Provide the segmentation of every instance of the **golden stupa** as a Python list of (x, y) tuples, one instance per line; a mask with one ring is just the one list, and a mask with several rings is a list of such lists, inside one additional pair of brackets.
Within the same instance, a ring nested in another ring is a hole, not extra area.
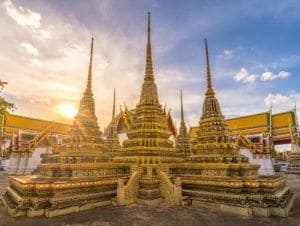
[[(62, 145), (54, 149), (54, 153), (44, 157), (43, 161), (39, 166), (37, 175), (11, 177), (10, 184), (2, 199), (11, 216), (38, 216), (45, 215), (49, 217), (76, 212), (105, 205), (126, 205), (134, 203), (146, 205), (192, 205), (196, 207), (205, 207), (247, 216), (268, 216), (273, 215), (288, 216), (294, 200), (294, 196), (286, 185), (286, 178), (282, 176), (258, 177), (258, 165), (253, 165), (249, 163), (247, 158), (239, 154), (239, 148), (228, 135), (227, 127), (212, 85), (207, 42), (205, 41), (207, 68), (207, 89), (201, 118), (199, 124), (197, 137), (192, 144), (188, 137), (183, 115), (182, 96), (181, 100), (181, 121), (179, 134), (176, 139), (176, 146), (170, 139), (171, 133), (168, 127), (168, 115), (159, 102), (157, 88), (154, 77), (151, 51), (150, 28), (150, 13), (148, 13), (148, 23), (145, 76), (139, 101), (133, 114), (127, 135), (128, 139), (124, 141), (123, 146), (119, 147), (115, 124), (106, 139), (102, 140), (95, 114), (95, 107), (92, 90), (92, 61), (93, 39), (92, 44), (87, 86), (80, 104), (79, 112), (75, 118), (69, 139)], [(115, 111), (113, 106), (113, 123), (115, 118)]]

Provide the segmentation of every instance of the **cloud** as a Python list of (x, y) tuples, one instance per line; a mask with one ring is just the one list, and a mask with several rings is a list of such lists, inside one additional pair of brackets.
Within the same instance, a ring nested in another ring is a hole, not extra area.
[(39, 56), (39, 50), (31, 44), (27, 42), (23, 42), (19, 45), (25, 50), (25, 52), (28, 54), (35, 57)]
[(290, 74), (290, 73), (285, 71), (281, 71), (277, 74), (273, 74), (275, 73), (269, 71), (262, 73), (262, 74), (260, 78), (261, 81), (268, 81), (276, 79), (282, 79), (287, 78)]
[(254, 74), (249, 74), (249, 73), (245, 68), (241, 68), (239, 72), (234, 76), (234, 80), (238, 82), (247, 83), (254, 83), (256, 80), (258, 76)]
[(295, 92), (291, 92), (287, 94), (278, 93), (274, 94), (270, 93), (264, 98), (264, 101), (267, 108), (273, 107), (273, 111), (274, 113), (278, 113), (283, 111), (287, 111), (297, 108), (296, 110), (297, 112), (297, 118), (300, 119), (300, 93)]
[(278, 74), (272, 73), (274, 72), (267, 71), (261, 74), (262, 75), (250, 74), (247, 69), (243, 68), (241, 68), (239, 72), (234, 76), (234, 80), (238, 82), (247, 83), (254, 83), (258, 77), (260, 80), (264, 82), (273, 80), (278, 79), (283, 79), (287, 78), (290, 74), (290, 72), (282, 71), (281, 70)]
[(36, 12), (34, 12), (28, 8), (23, 7), (15, 4), (10, 0), (5, 0), (2, 4), (2, 5), (5, 9), (8, 16), (13, 19), (16, 23), (27, 30), (29, 30), (33, 37), (41, 41), (49, 40), (52, 36), (50, 32), (46, 29), (42, 27), (41, 21), (42, 17), (40, 13)]
[[(18, 106), (15, 114), (24, 115), (58, 121), (66, 121), (55, 111), (56, 106), (64, 102), (71, 102), (77, 106), (84, 90), (85, 86), (88, 67), (91, 31), (73, 17), (66, 21), (64, 18), (48, 16), (46, 25), (41, 22), (39, 26), (31, 27), (18, 26), (5, 14), (0, 15), (0, 23), (7, 32), (0, 34), (0, 45), (3, 49), (0, 53), (0, 65), (5, 73), (0, 78), (8, 82), (5, 91), (6, 96)], [(122, 38), (119, 34), (111, 33), (104, 27), (92, 33), (95, 38), (94, 47), (93, 74), (93, 88), (96, 105), (96, 113), (100, 127), (105, 127), (109, 122), (111, 118), (113, 88), (117, 89), (117, 106), (125, 102), (132, 107), (137, 103), (144, 72), (144, 51), (140, 51), (144, 46), (146, 35), (143, 31), (139, 36)], [(38, 39), (37, 34), (43, 34), (42, 40)], [(42, 100), (52, 100), (50, 104)], [(135, 44), (140, 42), (140, 48)], [(135, 40), (130, 43), (128, 39)], [(15, 75), (22, 74), (22, 76)]]
[(279, 93), (274, 94), (270, 93), (264, 98), (264, 101), (267, 107), (273, 106), (276, 105), (284, 104), (285, 103), (290, 102), (291, 98), (290, 96), (283, 95)]
[(221, 56), (222, 57), (225, 59), (232, 59), (233, 57), (233, 52), (235, 51), (231, 50), (224, 50)]
[(9, 16), (18, 24), (23, 27), (28, 28), (36, 29), (40, 27), (41, 14), (31, 11), (30, 9), (15, 5), (11, 0), (6, 0), (3, 2), (3, 6), (5, 7), (8, 17)]
[(32, 59), (30, 59), (30, 65), (36, 67), (40, 67), (44, 65), (43, 62), (38, 59), (34, 58)]

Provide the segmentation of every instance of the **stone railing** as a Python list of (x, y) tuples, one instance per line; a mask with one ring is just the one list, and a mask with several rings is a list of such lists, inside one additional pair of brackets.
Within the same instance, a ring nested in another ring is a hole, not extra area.
[(178, 204), (178, 202), (174, 192), (174, 186), (170, 179), (168, 177), (164, 172), (160, 171), (158, 171), (158, 176), (160, 180), (160, 187), (161, 193), (165, 200), (166, 204), (170, 205), (174, 205)]
[(134, 203), (135, 200), (137, 196), (138, 192), (138, 184), (141, 174), (139, 171), (135, 171), (131, 176), (128, 182), (124, 187), (124, 200), (126, 205)]

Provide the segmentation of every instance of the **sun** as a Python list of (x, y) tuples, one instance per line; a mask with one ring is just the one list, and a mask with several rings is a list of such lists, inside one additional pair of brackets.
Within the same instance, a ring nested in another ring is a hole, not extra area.
[(77, 114), (77, 110), (75, 106), (73, 104), (69, 103), (64, 103), (58, 106), (59, 113), (63, 116), (67, 118), (72, 118)]

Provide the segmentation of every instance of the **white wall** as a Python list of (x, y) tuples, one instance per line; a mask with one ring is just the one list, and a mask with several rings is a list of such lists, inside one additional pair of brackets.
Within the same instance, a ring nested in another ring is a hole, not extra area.
[(252, 164), (256, 164), (260, 165), (258, 172), (259, 175), (274, 175), (275, 173), (273, 165), (273, 161), (269, 154), (267, 154), (253, 155), (251, 151), (250, 150), (245, 148), (241, 148), (240, 151), (240, 153), (248, 158), (250, 163)]
[(30, 158), (29, 156), (27, 168), (25, 172), (25, 174), (31, 174), (37, 167), (40, 163), (42, 159), (41, 156), (43, 154), (48, 154), (52, 153), (52, 147), (50, 146), (46, 146), (44, 147), (39, 147), (34, 149), (33, 153)]

